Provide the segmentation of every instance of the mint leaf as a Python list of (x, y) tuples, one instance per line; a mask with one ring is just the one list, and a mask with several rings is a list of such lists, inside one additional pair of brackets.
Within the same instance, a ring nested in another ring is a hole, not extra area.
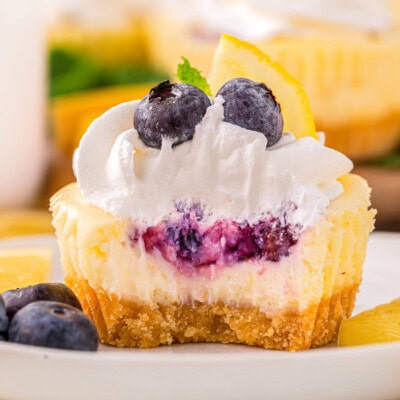
[(191, 66), (189, 60), (182, 56), (183, 63), (178, 64), (176, 76), (183, 83), (190, 84), (198, 88), (204, 92), (211, 97), (211, 92), (210, 87), (205, 77), (202, 76), (199, 70)]

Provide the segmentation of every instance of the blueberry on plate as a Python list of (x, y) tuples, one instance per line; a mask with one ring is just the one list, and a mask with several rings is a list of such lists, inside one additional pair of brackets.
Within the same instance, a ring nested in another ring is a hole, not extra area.
[(222, 96), (224, 100), (224, 120), (240, 127), (262, 133), (267, 137), (267, 148), (276, 143), (281, 138), (283, 129), (283, 119), (280, 106), (269, 88), (264, 83), (257, 83), (251, 80), (243, 78), (236, 78), (226, 82), (220, 89), (217, 94)]
[(2, 296), (0, 296), (0, 335), (3, 333), (7, 332), (9, 324), (9, 319), (7, 315), (5, 305)]
[(82, 307), (79, 301), (71, 289), (63, 283), (41, 283), (39, 284), (18, 289), (6, 291), (2, 295), (8, 317), (11, 319), (20, 309), (33, 302), (40, 301), (54, 301), (64, 303), (76, 308), (82, 311)]
[(69, 305), (57, 302), (47, 301), (40, 301), (29, 304), (17, 312), (11, 321), (8, 334), (8, 338), (10, 342), (29, 345), (63, 349), (91, 351), (96, 351), (98, 347), (98, 336), (97, 331), (92, 321), (81, 311)]
[(134, 115), (134, 127), (137, 131), (140, 138), (147, 146), (160, 149), (163, 139), (167, 139), (171, 141), (173, 146), (175, 146), (192, 139), (194, 134), (196, 125), (200, 123), (204, 116), (208, 107), (211, 105), (210, 100), (204, 92), (192, 85), (180, 83), (175, 84), (165, 81), (152, 88), (149, 94), (140, 101)]

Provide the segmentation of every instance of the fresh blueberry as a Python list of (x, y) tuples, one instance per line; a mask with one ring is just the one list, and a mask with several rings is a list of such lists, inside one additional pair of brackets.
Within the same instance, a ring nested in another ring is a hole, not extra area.
[(281, 113), (281, 109), (270, 89), (264, 83), (257, 83), (248, 79), (242, 78), (235, 78), (225, 83), (220, 89), (217, 94), (222, 96), (224, 100), (224, 120), (240, 127), (262, 133), (267, 137), (267, 147), (273, 146), (281, 137), (283, 129), (283, 118)]
[(7, 315), (5, 305), (2, 296), (0, 296), (0, 335), (3, 333), (7, 332), (7, 331), (9, 324), (9, 319)]
[(96, 351), (98, 347), (98, 335), (95, 327), (93, 323), (84, 313), (77, 309), (68, 305), (62, 303), (49, 301), (39, 301), (29, 304), (17, 312), (11, 321), (8, 334), (10, 342), (38, 346), (63, 349), (78, 350)]
[(192, 139), (194, 134), (196, 125), (200, 123), (211, 103), (206, 94), (199, 89), (191, 85), (182, 83), (172, 84), (167, 80), (154, 87), (146, 97), (140, 101), (134, 115), (134, 126), (138, 133), (140, 138), (147, 146), (160, 149), (163, 139), (167, 139), (171, 141), (173, 146), (175, 146)]
[(54, 301), (64, 303), (76, 308), (82, 311), (82, 307), (79, 301), (71, 289), (63, 283), (42, 283), (32, 286), (28, 286), (23, 288), (7, 291), (2, 294), (4, 301), (7, 314), (10, 319), (22, 308), (30, 303), (38, 301)]

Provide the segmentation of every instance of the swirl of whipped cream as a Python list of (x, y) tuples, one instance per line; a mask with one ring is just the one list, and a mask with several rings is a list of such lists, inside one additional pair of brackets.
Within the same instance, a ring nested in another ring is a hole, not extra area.
[(296, 139), (290, 134), (285, 134), (277, 144), (266, 149), (267, 140), (264, 135), (223, 121), (223, 97), (217, 97), (207, 111), (201, 123), (197, 125), (193, 139), (173, 148), (170, 142), (164, 140), (161, 150), (146, 147), (141, 141), (136, 130), (132, 126), (132, 120), (138, 101), (124, 103), (112, 108), (91, 124), (74, 155), (74, 170), (81, 193), (88, 202), (118, 217), (136, 219), (152, 226), (176, 212), (176, 202), (200, 202), (204, 208), (206, 222), (211, 223), (219, 219), (230, 219), (253, 222), (267, 213), (277, 215), (282, 212), (282, 205), (290, 203), (296, 206), (288, 222), (301, 224), (304, 228), (312, 225), (318, 220), (331, 201), (342, 193), (343, 189), (337, 179), (352, 170), (352, 162), (342, 154), (326, 147), (320, 142), (310, 137)]

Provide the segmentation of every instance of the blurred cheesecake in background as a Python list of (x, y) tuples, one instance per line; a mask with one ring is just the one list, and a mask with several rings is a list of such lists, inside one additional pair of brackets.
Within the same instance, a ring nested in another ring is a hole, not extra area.
[(153, 83), (167, 77), (165, 73), (160, 73), (148, 66), (143, 29), (143, 17), (144, 3), (138, 0), (118, 0), (111, 2), (100, 0), (73, 1), (69, 0), (51, 0), (49, 4), (51, 21), (48, 37), (49, 67), (50, 127), (52, 139), (51, 157), (52, 167), (50, 168), (46, 190), (43, 196), (43, 203), (47, 203), (49, 196), (61, 187), (73, 180), (72, 169), (72, 155), (89, 123), (110, 107), (138, 96), (142, 97)]
[(327, 145), (343, 152), (356, 161), (379, 157), (393, 151), (400, 142), (400, 45), (399, 1), (379, 0), (330, 0), (326, 1), (308, 0), (303, 1), (293, 0), (278, 1), (268, 0), (233, 1), (226, 0), (214, 1), (167, 0), (159, 4), (148, 14), (146, 26), (149, 55), (152, 64), (173, 74), (182, 55), (188, 58), (192, 64), (207, 74), (215, 46), (221, 33), (226, 32), (255, 43), (274, 59), (285, 66), (303, 85), (310, 99), (318, 129), (326, 133)]
[(87, 0), (83, 2), (68, 2), (53, 23), (50, 33), (51, 47), (60, 47), (93, 58), (106, 65), (141, 63), (144, 57), (144, 48), (142, 40), (142, 29), (140, 17), (121, 1), (111, 2)]
[(149, 68), (146, 59), (142, 21), (142, 7), (138, 1), (130, 0), (120, 0), (109, 2), (103, 0), (61, 1), (54, 14), (49, 31), (49, 67), (50, 93), (51, 97), (88, 89), (108, 86), (157, 81), (161, 75)]

